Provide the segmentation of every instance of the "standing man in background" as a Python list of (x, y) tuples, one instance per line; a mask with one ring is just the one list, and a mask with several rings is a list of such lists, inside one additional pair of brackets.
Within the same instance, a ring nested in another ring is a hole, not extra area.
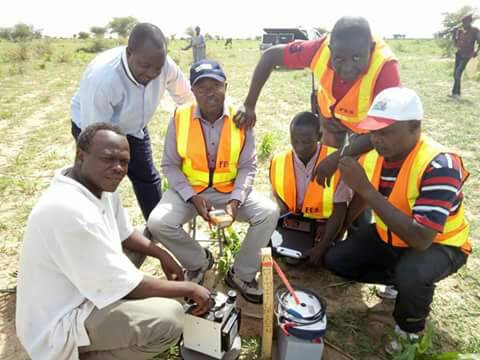
[[(453, 31), (453, 38), (455, 46), (457, 50), (455, 57), (454, 74), (454, 83), (451, 96), (456, 99), (459, 99), (461, 94), (461, 77), (470, 59), (477, 56), (480, 49), (480, 32), (478, 28), (472, 26), (473, 19), (473, 15), (470, 14), (462, 18), (462, 26)], [(475, 41), (477, 44), (477, 48), (475, 51)]]
[(206, 44), (204, 36), (200, 33), (200, 27), (196, 25), (195, 30), (195, 34), (191, 39), (190, 44), (184, 48), (183, 49), (183, 50), (187, 50), (191, 48), (192, 48), (193, 56), (193, 63), (195, 63), (201, 60), (206, 59)]
[(128, 174), (145, 220), (161, 198), (161, 178), (153, 162), (150, 138), (147, 126), (154, 114), (166, 90), (178, 106), (193, 100), (189, 84), (179, 68), (167, 54), (166, 40), (162, 32), (157, 26), (147, 23), (139, 23), (133, 29), (129, 38), (127, 47), (121, 46), (106, 51), (100, 54), (89, 64), (82, 77), (79, 89), (71, 100), (72, 135), (77, 139), (82, 129), (93, 123), (100, 122), (109, 122), (117, 125), (126, 133), (130, 148), (130, 160)]

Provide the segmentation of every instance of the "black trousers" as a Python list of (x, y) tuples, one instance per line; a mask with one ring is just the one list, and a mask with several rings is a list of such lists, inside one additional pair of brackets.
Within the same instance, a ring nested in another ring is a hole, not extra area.
[(470, 59), (469, 58), (465, 58), (460, 55), (457, 53), (455, 58), (454, 73), (454, 83), (452, 91), (452, 95), (460, 95), (461, 93), (461, 81), (462, 75), (465, 69), (467, 64)]
[(362, 228), (343, 241), (338, 242), (326, 253), (324, 261), (325, 267), (334, 273), (345, 278), (361, 282), (383, 284), (396, 286), (398, 293), (393, 314), (395, 320), (402, 330), (414, 333), (424, 330), (426, 319), (429, 314), (435, 287), (435, 283), (455, 272), (466, 263), (467, 257), (459, 248), (441, 245), (434, 243), (425, 251), (390, 246), (379, 238), (374, 224)]
[[(151, 144), (148, 130), (145, 126), (144, 131), (144, 139), (139, 139), (127, 134), (127, 138), (130, 148), (130, 161), (127, 175), (132, 183), (135, 194), (145, 220), (148, 220), (148, 216), (160, 200), (162, 195), (161, 186), (161, 180), (160, 175), (153, 162)], [(75, 123), (71, 122), (72, 127), (71, 131), (74, 138), (77, 139), (82, 129), (77, 127)]]

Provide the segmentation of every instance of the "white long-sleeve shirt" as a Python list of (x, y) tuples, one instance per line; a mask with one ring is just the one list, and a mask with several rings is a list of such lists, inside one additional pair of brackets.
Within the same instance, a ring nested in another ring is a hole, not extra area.
[(122, 46), (105, 51), (92, 60), (86, 69), (81, 79), (79, 89), (71, 99), (71, 117), (73, 122), (82, 129), (93, 123), (100, 122), (110, 122), (118, 125), (128, 134), (141, 139), (144, 137), (143, 129), (152, 118), (166, 90), (178, 106), (193, 100), (189, 82), (185, 78), (181, 70), (168, 55), (160, 74), (145, 86), (137, 82), (130, 72), (126, 55), (126, 47)]

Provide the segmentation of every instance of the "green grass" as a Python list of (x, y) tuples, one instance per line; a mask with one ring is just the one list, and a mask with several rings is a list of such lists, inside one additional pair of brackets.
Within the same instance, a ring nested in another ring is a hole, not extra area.
[[(0, 42), (0, 198), (0, 262), (7, 270), (0, 278), (3, 284), (9, 282), (8, 273), (16, 270), (21, 240), (29, 212), (57, 168), (71, 164), (74, 156), (74, 146), (70, 131), (69, 103), (84, 69), (94, 54), (78, 52), (79, 48), (91, 46), (92, 40), (79, 41), (53, 40), (47, 43), (43, 40), (29, 43), (26, 60), (18, 61), (18, 44)], [(464, 189), (468, 216), (472, 226), (472, 237), (475, 249), (466, 267), (438, 285), (430, 319), (434, 330), (433, 351), (480, 352), (480, 337), (477, 332), (480, 321), (480, 262), (478, 258), (480, 198), (477, 194), (480, 187), (480, 149), (477, 138), (480, 130), (480, 81), (464, 80), (462, 101), (455, 102), (447, 97), (452, 84), (453, 59), (442, 57), (442, 51), (434, 41), (414, 40), (400, 40), (390, 42), (399, 59), (403, 84), (416, 90), (422, 96), (426, 117), (423, 126), (425, 132), (437, 140), (461, 153), (471, 176)], [(255, 186), (258, 191), (268, 192), (268, 168), (270, 155), (289, 146), (288, 123), (297, 112), (309, 110), (310, 76), (309, 71), (275, 71), (266, 85), (258, 102), (256, 133), (259, 167)], [(329, 312), (328, 340), (359, 359), (385, 358), (378, 337), (368, 335), (370, 310), (348, 308)], [(223, 41), (209, 41), (207, 54), (223, 63), (228, 79), (228, 94), (234, 105), (240, 105), (246, 94), (252, 73), (260, 55), (257, 41), (234, 41), (234, 49), (223, 49)], [(161, 108), (155, 115), (150, 126), (154, 158), (158, 164), (161, 158), (163, 139), (170, 114)], [(120, 188), (123, 201), (135, 225), (141, 225), (143, 220), (129, 182), (125, 179)], [(169, 55), (179, 63), (186, 75), (191, 61), (191, 51), (180, 51), (186, 42), (174, 41), (169, 43)], [(258, 358), (260, 338), (246, 338), (242, 358)], [(348, 300), (348, 290), (353, 284), (329, 289), (337, 301)], [(364, 286), (363, 296), (357, 295), (359, 304), (374, 295)], [(318, 280), (337, 281), (322, 273), (317, 276)], [(147, 271), (156, 272), (155, 265), (149, 264)], [(112, 46), (117, 43), (112, 40), (107, 43)]]

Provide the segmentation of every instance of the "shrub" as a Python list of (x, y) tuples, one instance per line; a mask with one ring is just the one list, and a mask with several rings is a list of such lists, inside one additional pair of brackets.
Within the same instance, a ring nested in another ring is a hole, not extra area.
[(25, 68), (22, 64), (14, 63), (15, 64), (11, 64), (8, 69), (8, 74), (11, 76), (24, 74), (25, 72)]
[(28, 46), (26, 42), (20, 42), (13, 48), (8, 52), (7, 57), (10, 62), (23, 62), (29, 59), (29, 51)]
[(260, 161), (268, 160), (271, 156), (273, 152), (275, 144), (275, 139), (273, 134), (269, 132), (264, 135), (261, 142), (258, 155)]
[(58, 63), (70, 63), (72, 60), (72, 53), (66, 50), (63, 50), (58, 54), (57, 59), (56, 59)]
[(36, 52), (39, 56), (40, 57), (44, 58), (49, 57), (51, 57), (53, 53), (53, 49), (52, 45), (51, 40), (47, 39), (44, 39), (44, 40), (37, 44), (36, 47)]

